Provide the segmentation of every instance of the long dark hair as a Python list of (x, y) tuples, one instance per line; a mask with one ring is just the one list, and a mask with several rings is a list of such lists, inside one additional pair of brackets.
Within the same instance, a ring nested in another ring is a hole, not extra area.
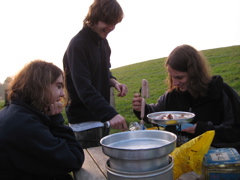
[(63, 74), (62, 70), (53, 64), (42, 60), (34, 60), (29, 63), (21, 70), (19, 72), (13, 79), (10, 83), (8, 89), (8, 98), (9, 100), (20, 99), (26, 102), (32, 106), (36, 109), (43, 112), (45, 107), (50, 105), (52, 96), (51, 89), (50, 90), (51, 84), (52, 84), (56, 81), (59, 76)]
[[(201, 52), (198, 51), (193, 47), (189, 45), (180, 45), (175, 48), (170, 54), (166, 60), (166, 61), (165, 65), (170, 67), (177, 71), (183, 72), (187, 72), (189, 77), (189, 84), (188, 91), (196, 98), (200, 96), (205, 96), (207, 92), (209, 82), (210, 82), (211, 78), (210, 67), (208, 66), (208, 62)], [(168, 91), (171, 91), (176, 88), (173, 84), (172, 78), (168, 75), (167, 79), (168, 85)]]
[(124, 14), (122, 9), (118, 2), (115, 0), (94, 0), (93, 4), (89, 7), (89, 9), (88, 13), (83, 22), (84, 26), (88, 26), (91, 27), (99, 21), (102, 21), (108, 24), (116, 24), (120, 22), (123, 18)]

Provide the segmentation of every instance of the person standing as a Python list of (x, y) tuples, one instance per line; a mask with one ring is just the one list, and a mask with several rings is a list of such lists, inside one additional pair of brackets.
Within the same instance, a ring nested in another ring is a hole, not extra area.
[(109, 134), (109, 127), (123, 131), (128, 129), (125, 118), (120, 115), (110, 104), (110, 87), (114, 87), (119, 92), (118, 96), (123, 98), (127, 93), (127, 86), (119, 83), (110, 71), (110, 58), (111, 50), (107, 40), (108, 34), (115, 29), (116, 24), (121, 22), (124, 14), (122, 8), (116, 0), (94, 0), (93, 4), (90, 7), (87, 15), (83, 22), (83, 27), (79, 33), (72, 38), (67, 48), (63, 58), (63, 65), (66, 78), (66, 86), (69, 96), (69, 104), (66, 108), (66, 112), (69, 123), (69, 125), (73, 130), (77, 139), (84, 149), (85, 148), (100, 146), (100, 142), (101, 138)]
[(29, 179), (54, 180), (73, 180), (69, 172), (81, 169), (84, 159), (84, 153), (82, 148), (76, 139), (71, 128), (64, 124), (62, 113), (63, 106), (61, 101), (65, 94), (63, 88), (64, 86), (63, 73), (61, 69), (51, 63), (40, 60), (34, 60), (26, 65), (13, 79), (8, 88), (9, 105), (0, 111), (0, 180), (25, 180)]

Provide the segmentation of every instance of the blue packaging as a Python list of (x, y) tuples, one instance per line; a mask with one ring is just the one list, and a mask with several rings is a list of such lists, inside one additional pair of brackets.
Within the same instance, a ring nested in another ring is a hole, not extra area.
[(232, 148), (218, 148), (216, 149), (210, 149), (206, 155), (204, 156), (203, 165), (204, 175), (206, 180), (215, 180), (219, 179), (224, 180), (239, 180), (240, 178), (240, 156), (236, 149)]

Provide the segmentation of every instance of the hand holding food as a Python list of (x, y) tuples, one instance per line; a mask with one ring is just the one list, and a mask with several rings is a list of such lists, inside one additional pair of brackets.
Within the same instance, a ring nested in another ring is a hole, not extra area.
[(141, 107), (142, 97), (140, 97), (140, 94), (136, 93), (135, 92), (134, 97), (132, 100), (132, 107), (135, 111), (139, 111), (140, 112), (141, 111)]

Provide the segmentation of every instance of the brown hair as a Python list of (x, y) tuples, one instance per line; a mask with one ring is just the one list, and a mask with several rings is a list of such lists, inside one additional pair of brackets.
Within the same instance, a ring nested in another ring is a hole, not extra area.
[(13, 79), (10, 83), (8, 88), (9, 92), (8, 96), (9, 100), (20, 99), (24, 101), (32, 106), (36, 109), (40, 111), (43, 111), (45, 107), (49, 105), (52, 95), (50, 87), (55, 82), (59, 76), (63, 74), (62, 70), (53, 64), (42, 60), (36, 60), (32, 61), (26, 65), (24, 67)]
[[(211, 79), (210, 68), (209, 68), (207, 59), (204, 57), (202, 53), (196, 50), (196, 49), (189, 45), (180, 45), (182, 46), (177, 46), (170, 54), (166, 60), (165, 64), (167, 68), (168, 64), (172, 68), (177, 71), (183, 72), (187, 72), (189, 77), (189, 84), (188, 91), (196, 98), (200, 96), (205, 96), (207, 92), (208, 86), (209, 83)], [(173, 84), (172, 78), (168, 75), (167, 79), (168, 85), (168, 90), (171, 91), (175, 88)]]
[(89, 9), (88, 13), (83, 22), (84, 26), (88, 26), (91, 27), (99, 21), (102, 21), (106, 23), (107, 24), (115, 24), (120, 23), (124, 15), (122, 8), (116, 0), (94, 0), (93, 4), (89, 7)]

